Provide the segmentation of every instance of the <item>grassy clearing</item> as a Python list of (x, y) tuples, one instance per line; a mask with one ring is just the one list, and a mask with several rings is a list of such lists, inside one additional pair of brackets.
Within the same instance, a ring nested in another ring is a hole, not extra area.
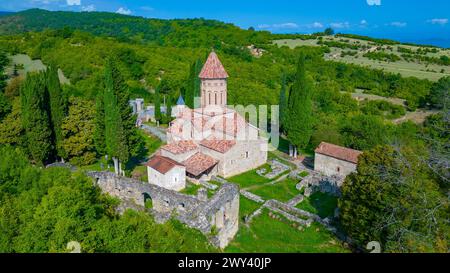
[(316, 214), (323, 218), (333, 216), (335, 210), (337, 206), (337, 198), (333, 196), (319, 192), (316, 192), (309, 197), (304, 199), (301, 203), (297, 205), (297, 208)]
[[(265, 184), (270, 182), (271, 180), (268, 179), (257, 174), (255, 169), (250, 171), (233, 177), (232, 177), (228, 179), (227, 180), (240, 186), (240, 188), (247, 188), (252, 186)], [(261, 168), (270, 168), (270, 164), (266, 164), (260, 167)]]
[(244, 220), (246, 216), (250, 215), (260, 207), (261, 207), (261, 204), (259, 204), (242, 196), (240, 198), (240, 213), (239, 213), (241, 220)]
[[(405, 77), (416, 77), (420, 79), (428, 79), (432, 81), (436, 81), (442, 77), (446, 76), (450, 76), (450, 67), (448, 66), (430, 63), (430, 64), (418, 61), (408, 62), (401, 57), (402, 53), (399, 52), (399, 47), (403, 48), (407, 48), (413, 51), (417, 51), (421, 46), (397, 45), (392, 45), (390, 51), (386, 46), (382, 46), (383, 50), (375, 50), (375, 52), (384, 52), (395, 55), (403, 59), (395, 62), (372, 60), (363, 56), (367, 52), (362, 49), (356, 50), (342, 49), (334, 47), (329, 47), (331, 52), (325, 55), (325, 59), (365, 66), (376, 69), (382, 69), (388, 72), (399, 73)], [(293, 48), (300, 46), (319, 46), (316, 39), (308, 40), (293, 39), (289, 40), (277, 40), (273, 43), (279, 46), (286, 46)], [(341, 41), (349, 41), (345, 43), (356, 45), (374, 47), (374, 44), (367, 41), (349, 38), (345, 38), (328, 36), (324, 37), (324, 41), (338, 42)], [(438, 53), (428, 52), (426, 56), (431, 57), (450, 56), (450, 50), (440, 49)], [(351, 51), (354, 55), (340, 54)]]
[(249, 191), (267, 200), (274, 199), (279, 201), (284, 202), (288, 201), (300, 193), (296, 188), (296, 185), (300, 182), (291, 178), (284, 180), (275, 184), (271, 184), (259, 186), (252, 187)]
[(272, 219), (268, 215), (267, 210), (253, 220), (250, 227), (242, 226), (233, 242), (225, 249), (225, 252), (234, 253), (336, 253), (349, 252), (349, 250), (344, 248), (334, 236), (320, 225), (315, 223), (302, 231), (294, 228), (287, 223)]

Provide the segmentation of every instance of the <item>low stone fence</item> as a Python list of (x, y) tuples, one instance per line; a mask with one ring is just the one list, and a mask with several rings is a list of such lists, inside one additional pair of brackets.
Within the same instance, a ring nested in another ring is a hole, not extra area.
[(247, 198), (248, 199), (258, 203), (264, 203), (265, 201), (264, 199), (259, 196), (244, 190), (240, 190), (240, 194)]

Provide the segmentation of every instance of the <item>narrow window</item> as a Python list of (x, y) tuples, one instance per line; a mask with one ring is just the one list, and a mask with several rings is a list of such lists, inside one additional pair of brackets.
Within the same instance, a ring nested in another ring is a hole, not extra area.
[(218, 103), (217, 97), (217, 93), (214, 94), (215, 98), (214, 104), (217, 105)]
[(247, 150), (246, 154), (246, 158), (249, 158), (249, 152)]
[(341, 171), (340, 167), (337, 167), (337, 172), (340, 173), (340, 169)]

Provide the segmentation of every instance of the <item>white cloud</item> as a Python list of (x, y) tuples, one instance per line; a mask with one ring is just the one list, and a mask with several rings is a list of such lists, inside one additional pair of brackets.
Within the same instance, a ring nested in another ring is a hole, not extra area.
[(447, 24), (449, 20), (446, 18), (433, 18), (435, 19), (431, 19), (426, 22), (433, 24), (445, 25)]
[(129, 15), (133, 13), (132, 12), (130, 9), (126, 9), (126, 8), (121, 7), (115, 12), (117, 13), (125, 15)]
[(365, 20), (361, 20), (360, 23), (360, 25), (366, 25), (369, 23)]
[(370, 6), (380, 6), (381, 4), (381, 0), (366, 0), (367, 4)]
[(82, 6), (81, 9), (82, 11), (87, 12), (92, 12), (96, 10), (95, 6), (91, 4), (91, 5), (86, 6)]
[(67, 5), (72, 6), (80, 6), (81, 4), (81, 0), (66, 0)]
[(320, 22), (315, 22), (309, 25), (307, 26), (310, 28), (324, 28), (324, 25)]
[(349, 28), (350, 26), (349, 22), (334, 22), (336, 23), (332, 23), (329, 25), (333, 28), (339, 29), (340, 28)]
[(263, 29), (292, 29), (299, 28), (298, 24), (294, 23), (282, 23), (280, 24), (262, 24), (258, 26), (258, 28)]
[(396, 27), (406, 27), (407, 25), (407, 23), (403, 22), (392, 22), (388, 25)]

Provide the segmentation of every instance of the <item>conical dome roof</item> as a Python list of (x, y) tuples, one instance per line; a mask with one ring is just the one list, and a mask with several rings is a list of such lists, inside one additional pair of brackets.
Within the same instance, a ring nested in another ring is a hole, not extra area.
[(216, 53), (215, 52), (211, 52), (205, 64), (202, 69), (201, 74), (200, 72), (199, 78), (204, 79), (225, 79), (229, 77), (226, 71), (218, 57)]

